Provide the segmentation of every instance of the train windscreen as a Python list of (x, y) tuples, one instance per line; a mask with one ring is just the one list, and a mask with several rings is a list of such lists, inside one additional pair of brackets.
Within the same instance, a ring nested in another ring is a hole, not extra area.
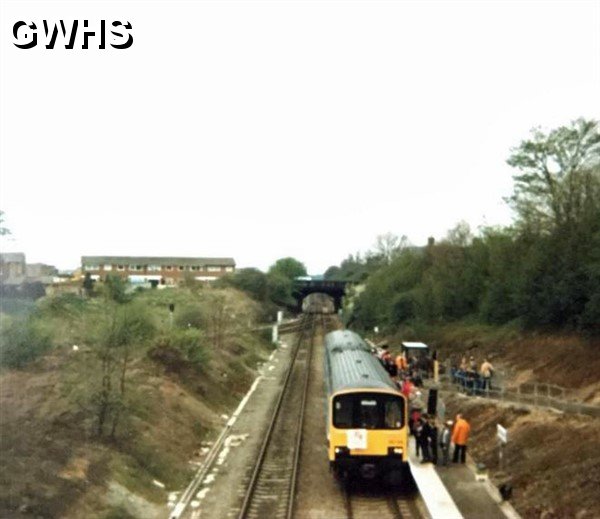
[(344, 429), (362, 428), (367, 429), (401, 429), (404, 425), (404, 399), (398, 396), (381, 393), (363, 393), (344, 394), (336, 396), (333, 401), (333, 427)]

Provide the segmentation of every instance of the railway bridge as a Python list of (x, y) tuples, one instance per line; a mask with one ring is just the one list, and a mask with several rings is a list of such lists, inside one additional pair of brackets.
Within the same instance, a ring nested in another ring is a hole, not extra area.
[(346, 292), (347, 281), (336, 281), (320, 279), (314, 279), (307, 277), (303, 277), (294, 279), (292, 294), (296, 301), (298, 311), (302, 311), (302, 305), (304, 298), (313, 293), (320, 293), (328, 295), (333, 299), (335, 311), (336, 313), (341, 307), (342, 299)]

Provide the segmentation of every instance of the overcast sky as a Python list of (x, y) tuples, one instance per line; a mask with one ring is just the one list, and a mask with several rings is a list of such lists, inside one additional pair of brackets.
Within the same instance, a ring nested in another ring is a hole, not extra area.
[[(502, 198), (512, 192), (512, 170), (504, 163), (510, 152), (537, 124), (550, 129), (581, 116), (600, 119), (600, 2), (199, 2), (148, 1), (130, 2), (24, 2), (1, 2), (0, 205), (14, 237), (2, 240), (2, 251), (25, 251), (28, 262), (45, 262), (61, 268), (77, 268), (81, 255), (233, 256), (239, 266), (266, 268), (280, 257), (295, 256), (315, 275), (354, 252), (370, 249), (379, 233), (405, 234), (414, 245), (424, 244), (428, 236), (440, 238), (461, 219), (476, 226), (510, 223), (511, 215)], [(15, 48), (12, 27), (16, 21), (55, 21), (89, 20), (90, 27), (115, 20), (131, 22), (134, 45), (127, 50), (99, 49), (97, 39), (84, 51), (79, 36), (74, 50), (44, 48), (44, 36), (33, 50)]]

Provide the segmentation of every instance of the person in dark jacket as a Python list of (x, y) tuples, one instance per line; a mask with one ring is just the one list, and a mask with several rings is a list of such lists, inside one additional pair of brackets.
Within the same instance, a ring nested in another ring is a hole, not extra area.
[(428, 415), (429, 433), (429, 445), (431, 459), (429, 460), (435, 465), (437, 464), (438, 456), (438, 429), (434, 415)]
[(425, 419), (422, 422), (422, 427), (421, 432), (419, 436), (420, 444), (421, 444), (422, 458), (421, 462), (424, 463), (430, 462), (432, 461), (430, 445), (431, 431), (430, 419), (428, 415), (425, 415)]

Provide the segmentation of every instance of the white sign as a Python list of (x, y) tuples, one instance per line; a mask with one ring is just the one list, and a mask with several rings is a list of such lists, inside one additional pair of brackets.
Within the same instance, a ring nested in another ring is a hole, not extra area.
[(497, 424), (497, 437), (501, 442), (506, 443), (507, 443), (508, 439), (508, 433), (507, 429), (503, 427), (499, 424)]
[(352, 450), (359, 449), (363, 450), (367, 449), (367, 429), (351, 429), (347, 431), (347, 447)]

